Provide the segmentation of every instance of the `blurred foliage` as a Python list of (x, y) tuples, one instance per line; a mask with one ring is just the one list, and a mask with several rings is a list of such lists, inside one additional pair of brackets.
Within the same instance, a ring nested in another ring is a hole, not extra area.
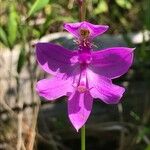
[[(75, 2), (71, 0), (67, 1), (58, 0), (57, 2), (53, 0), (49, 1), (50, 0), (38, 0), (34, 1), (34, 0), (29, 1), (21, 0), (15, 0), (9, 4), (7, 0), (2, 2), (1, 9), (1, 23), (2, 29), (0, 29), (1, 37), (0, 35), (1, 42), (12, 47), (16, 39), (18, 25), (20, 26), (24, 23), (30, 25), (31, 30), (33, 38), (38, 38), (49, 32), (54, 32), (63, 30), (61, 26), (63, 22), (74, 22), (79, 20), (78, 11), (78, 6)], [(88, 1), (87, 4), (88, 11), (87, 12), (87, 19), (97, 24), (106, 24), (110, 25), (111, 29), (110, 33), (117, 33), (125, 31), (125, 32), (130, 31), (140, 31), (145, 25), (145, 28), (149, 29), (149, 15), (145, 15), (139, 20), (140, 13), (149, 14), (149, 6), (145, 3), (149, 3), (149, 0), (143, 0), (145, 1), (139, 0), (140, 1), (132, 0), (94, 0), (92, 1)], [(5, 33), (9, 39), (6, 39)], [(9, 17), (6, 16), (9, 12)]]
[(0, 39), (1, 43), (2, 43), (6, 46), (8, 46), (8, 42), (6, 32), (4, 31), (2, 27), (0, 27)]
[(100, 0), (98, 4), (96, 9), (94, 9), (94, 13), (95, 15), (103, 13), (108, 12), (108, 6), (106, 1), (104, 0)]
[(25, 53), (25, 48), (21, 48), (18, 61), (17, 68), (17, 72), (20, 73), (22, 68), (25, 63), (25, 56), (26, 58)]
[(132, 7), (132, 3), (130, 3), (134, 1), (132, 0), (133, 1), (129, 0), (115, 0), (118, 5), (119, 6), (125, 9), (131, 9)]
[(145, 1), (145, 5), (143, 5), (143, 10), (145, 15), (146, 14), (145, 16), (144, 14), (144, 25), (146, 29), (150, 30), (150, 0), (145, 0), (144, 3)]
[(150, 150), (150, 145), (148, 145), (145, 150)]
[(39, 0), (36, 0), (34, 4), (32, 6), (28, 14), (28, 16), (30, 16), (34, 14), (36, 12), (40, 10), (46, 6), (49, 2), (49, 0), (41, 0), (43, 1)]
[(11, 49), (15, 43), (17, 35), (17, 18), (18, 14), (17, 13), (14, 5), (12, 5), (14, 4), (10, 5), (9, 9), (9, 13), (7, 25), (7, 28), (8, 42)]

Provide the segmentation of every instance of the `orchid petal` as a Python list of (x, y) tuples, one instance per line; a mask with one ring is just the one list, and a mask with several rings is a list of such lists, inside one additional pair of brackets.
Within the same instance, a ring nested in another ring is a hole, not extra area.
[(69, 97), (68, 104), (68, 110), (69, 118), (72, 124), (75, 128), (77, 131), (84, 125), (88, 118), (90, 114), (92, 107), (92, 105), (93, 101), (91, 96), (89, 92), (81, 93), (80, 93), (77, 91), (76, 91)]
[(88, 70), (88, 81), (90, 90), (90, 94), (91, 94), (93, 98), (98, 98), (100, 99), (104, 102), (108, 104), (117, 104), (120, 100), (123, 95), (123, 94), (125, 91), (125, 89), (124, 88), (117, 85), (114, 85), (111, 81), (111, 80), (105, 77), (104, 77), (92, 72), (91, 70)]
[(47, 99), (48, 100), (52, 101), (62, 96), (68, 95), (66, 94), (69, 92), (73, 92), (72, 81), (70, 78), (66, 79), (61, 78), (61, 77), (56, 76), (54, 77), (53, 77), (49, 79), (44, 79), (37, 82), (36, 86), (36, 90), (40, 96), (41, 96)]
[(91, 68), (94, 72), (106, 77), (110, 78), (111, 79), (116, 78), (126, 73), (131, 65), (132, 65), (133, 59), (133, 50), (135, 49), (123, 47), (113, 47), (115, 48), (110, 48), (96, 52), (94, 52), (92, 53), (92, 57)]
[(71, 57), (75, 57), (76, 52), (72, 52), (60, 46), (54, 44), (48, 43), (38, 43), (36, 46), (36, 52), (37, 60), (39, 64), (42, 68), (45, 71), (53, 75), (54, 75), (59, 72), (59, 73), (63, 73), (70, 74), (74, 69), (73, 64), (74, 66), (74, 62), (70, 60), (73, 58)]
[(72, 36), (79, 37), (79, 30), (81, 26), (82, 23), (65, 23), (64, 25), (64, 29), (65, 29), (72, 34), (74, 35)]
[(85, 21), (81, 22), (75, 23), (68, 23), (64, 24), (64, 28), (74, 36), (77, 38), (81, 37), (80, 36), (80, 29), (88, 29), (90, 32), (90, 38), (93, 38), (102, 34), (106, 31), (107, 31), (108, 27), (107, 25), (95, 25)]

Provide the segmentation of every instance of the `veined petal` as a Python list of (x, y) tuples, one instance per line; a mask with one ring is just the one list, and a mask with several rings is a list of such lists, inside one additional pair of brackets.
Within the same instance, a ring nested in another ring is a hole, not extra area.
[(73, 92), (72, 80), (69, 77), (68, 79), (56, 76), (54, 77), (53, 77), (49, 79), (44, 79), (37, 82), (36, 86), (36, 90), (40, 96), (41, 96), (47, 99), (48, 100), (52, 101), (62, 96), (68, 95), (66, 94), (69, 92)]
[(75, 128), (77, 131), (84, 125), (88, 118), (90, 114), (92, 107), (93, 100), (89, 92), (81, 93), (80, 93), (77, 91), (76, 91), (69, 97), (68, 102), (68, 110), (69, 118), (72, 124)]
[(114, 48), (110, 48), (96, 52), (94, 52), (92, 53), (92, 57), (91, 68), (94, 72), (111, 79), (116, 78), (126, 73), (132, 64), (133, 62), (133, 48), (119, 47), (112, 47)]
[(76, 53), (77, 52), (72, 52), (60, 46), (54, 44), (48, 43), (38, 43), (36, 46), (36, 52), (37, 60), (39, 64), (42, 68), (45, 71), (51, 74), (55, 75), (57, 72), (62, 73), (70, 74), (74, 69), (74, 63), (75, 62), (71, 61), (72, 57), (75, 57)]
[(91, 94), (93, 98), (98, 98), (102, 100), (104, 102), (108, 104), (117, 104), (120, 100), (123, 95), (123, 94), (125, 91), (125, 89), (124, 88), (117, 85), (114, 85), (111, 81), (111, 80), (105, 77), (103, 77), (95, 73), (94, 73), (90, 70), (88, 70), (88, 82), (90, 90), (90, 94)]
[(64, 25), (64, 29), (65, 29), (73, 35), (73, 36), (78, 37), (79, 37), (79, 30), (82, 24), (83, 23), (77, 22), (79, 23), (65, 23)]
[(86, 22), (87, 23), (87, 27), (88, 25), (91, 30), (91, 35), (93, 38), (102, 34), (108, 30), (109, 26), (107, 25), (96, 25)]
[(85, 29), (89, 30), (90, 33), (89, 38), (93, 38), (104, 33), (106, 30), (107, 32), (108, 26), (106, 25), (95, 25), (85, 21), (81, 22), (75, 23), (68, 23), (64, 24), (64, 28), (74, 36), (77, 38), (80, 38), (80, 31), (81, 29)]

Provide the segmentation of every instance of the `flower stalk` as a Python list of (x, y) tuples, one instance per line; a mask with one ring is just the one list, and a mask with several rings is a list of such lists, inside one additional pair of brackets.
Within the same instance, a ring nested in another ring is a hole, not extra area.
[(85, 132), (86, 134), (85, 129), (85, 124), (81, 129), (81, 150), (85, 150), (85, 146), (86, 148), (85, 143)]
[[(82, 3), (82, 4), (80, 8), (80, 17), (81, 21), (84, 21), (86, 16), (86, 0), (83, 0)], [(86, 133), (85, 128), (85, 124), (81, 129), (81, 150), (85, 150), (85, 131)]]
[(81, 4), (80, 9), (80, 21), (84, 21), (86, 16), (86, 0), (81, 0), (83, 1), (79, 4)]

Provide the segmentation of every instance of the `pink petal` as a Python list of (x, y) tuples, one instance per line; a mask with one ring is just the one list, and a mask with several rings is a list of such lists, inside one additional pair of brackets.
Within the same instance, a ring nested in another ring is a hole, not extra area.
[(56, 76), (54, 77), (53, 77), (49, 79), (44, 79), (37, 82), (36, 86), (36, 90), (40, 96), (41, 96), (47, 99), (48, 100), (52, 101), (62, 96), (68, 95), (67, 94), (68, 92), (72, 92), (74, 90), (72, 84), (72, 80), (70, 78), (66, 79), (61, 78), (61, 77)]
[(108, 26), (106, 25), (95, 25), (85, 21), (81, 22), (75, 23), (68, 23), (64, 24), (64, 28), (74, 36), (78, 38), (80, 37), (80, 29), (88, 29), (90, 32), (90, 38), (93, 38), (104, 33), (106, 30), (107, 32)]
[(102, 100), (104, 102), (108, 104), (117, 104), (120, 100), (123, 95), (123, 94), (125, 91), (125, 89), (124, 88), (117, 85), (114, 85), (111, 81), (110, 79), (103, 77), (95, 73), (94, 73), (90, 70), (88, 70), (88, 81), (90, 90), (90, 94), (91, 94), (93, 98), (98, 98)]
[(77, 91), (76, 91), (69, 97), (68, 104), (68, 110), (69, 118), (72, 124), (75, 128), (77, 131), (77, 133), (79, 129), (84, 125), (88, 118), (90, 114), (92, 107), (93, 100), (89, 92), (81, 93), (80, 93)]
[(60, 46), (54, 44), (48, 43), (38, 43), (36, 46), (36, 52), (37, 60), (39, 64), (42, 68), (45, 71), (51, 74), (55, 75), (57, 72), (69, 74), (73, 71), (74, 67), (73, 68), (74, 62), (71, 61), (72, 57), (74, 57), (76, 53), (74, 52), (72, 52)]
[(64, 25), (64, 29), (65, 29), (72, 34), (74, 35), (72, 36), (79, 37), (79, 30), (82, 24), (83, 23), (77, 22), (79, 23), (65, 23)]
[(91, 68), (94, 72), (106, 77), (111, 78), (111, 79), (116, 78), (126, 73), (132, 64), (133, 62), (133, 48), (119, 47), (113, 47), (115, 48), (110, 48), (96, 52), (92, 53), (92, 59)]
[(86, 22), (87, 26), (89, 26), (92, 32), (92, 35), (91, 35), (93, 38), (102, 34), (108, 30), (109, 26), (107, 25), (96, 25)]

